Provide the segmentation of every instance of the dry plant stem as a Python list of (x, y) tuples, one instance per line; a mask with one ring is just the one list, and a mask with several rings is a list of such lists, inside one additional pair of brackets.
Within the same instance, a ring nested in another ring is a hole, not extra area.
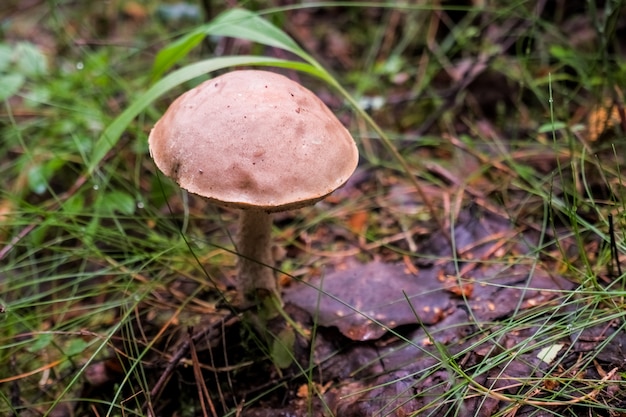
[[(151, 390), (149, 398), (154, 399), (162, 394), (163, 389), (174, 373), (178, 365), (189, 352), (191, 343), (196, 343), (201, 340), (207, 340), (211, 343), (219, 339), (222, 335), (225, 327), (230, 326), (239, 320), (239, 315), (230, 314), (213, 323), (197, 332), (189, 338), (184, 339), (180, 346), (171, 357), (167, 365), (159, 378)], [(147, 401), (141, 409), (146, 410), (148, 406)]]
[(487, 395), (500, 401), (512, 403), (518, 403), (523, 405), (527, 405), (543, 407), (552, 407), (576, 404), (587, 400), (594, 399), (604, 386), (607, 381), (611, 381), (613, 377), (619, 368), (614, 368), (598, 381), (597, 387), (588, 393), (580, 397), (576, 397), (569, 400), (557, 401), (551, 401), (523, 399), (512, 398), (497, 392), (481, 385), (470, 379), (470, 388)]
[(238, 264), (237, 288), (242, 301), (242, 308), (258, 304), (258, 296), (262, 294), (258, 290), (266, 290), (269, 295), (273, 294), (278, 296), (277, 286), (272, 267), (273, 263), (271, 248), (271, 232), (272, 222), (270, 213), (259, 210), (243, 210), (240, 218), (239, 235), (237, 240)]
[(207, 387), (200, 368), (200, 362), (195, 348), (195, 344), (193, 340), (192, 328), (188, 328), (188, 342), (192, 360), (193, 371), (196, 382), (198, 393), (198, 399), (199, 397), (203, 416), (208, 417), (207, 406), (208, 404), (212, 417), (216, 417), (218, 416)]

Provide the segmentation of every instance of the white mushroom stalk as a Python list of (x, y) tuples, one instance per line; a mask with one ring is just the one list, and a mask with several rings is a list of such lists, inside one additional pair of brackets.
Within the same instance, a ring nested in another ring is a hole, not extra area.
[(280, 299), (280, 295), (272, 268), (274, 263), (272, 252), (271, 234), (272, 224), (271, 215), (265, 211), (255, 210), (242, 210), (240, 217), (237, 244), (238, 259), (237, 276), (237, 286), (244, 306), (254, 305), (262, 298), (273, 295)]
[(358, 165), (358, 153), (356, 144), (348, 131), (321, 100), (309, 90), (284, 76), (267, 71), (243, 70), (228, 73), (204, 82), (175, 100), (151, 131), (149, 139), (150, 152), (158, 168), (185, 189), (221, 206), (242, 209), (239, 236), (236, 244), (239, 255), (237, 282), (240, 304), (245, 307), (261, 302), (265, 296), (274, 295), (280, 300), (280, 292), (273, 274), (270, 213), (294, 209), (314, 204), (345, 183)]

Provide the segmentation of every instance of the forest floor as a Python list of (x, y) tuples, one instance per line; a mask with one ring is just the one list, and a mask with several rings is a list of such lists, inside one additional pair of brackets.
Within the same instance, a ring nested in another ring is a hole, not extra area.
[[(152, 102), (124, 128), (109, 152), (92, 161), (103, 136), (155, 81), (153, 67), (157, 53), (180, 36), (234, 8), (236, 4), (113, 1), (96, 4), (36, 0), (8, 2), (0, 14), (0, 211), (0, 414), (16, 416), (517, 416), (626, 416), (626, 195), (625, 166), (626, 5), (618, 1), (596, 6), (586, 2), (449, 2), (439, 6), (326, 3), (322, 6), (275, 1), (239, 3), (286, 33), (333, 75), (355, 100), (346, 100), (329, 84), (297, 71), (297, 65), (274, 69), (309, 87), (334, 111), (356, 139), (362, 157), (356, 171), (344, 186), (313, 207), (273, 215), (277, 274), (286, 312), (260, 323), (255, 311), (242, 311), (235, 306), (236, 211), (216, 207), (160, 175), (149, 154), (146, 137), (171, 100), (195, 83), (191, 80)], [(284, 59), (295, 58), (279, 45), (251, 42), (242, 31), (242, 37), (208, 36), (174, 66), (179, 69), (208, 57), (256, 55)]]

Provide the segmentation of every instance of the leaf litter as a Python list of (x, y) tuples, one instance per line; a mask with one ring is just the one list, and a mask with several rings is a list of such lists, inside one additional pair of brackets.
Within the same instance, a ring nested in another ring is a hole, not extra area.
[[(353, 348), (339, 354), (344, 360), (335, 358), (330, 364), (352, 365), (353, 369), (341, 369), (341, 375), (352, 375), (352, 382), (330, 390), (326, 397), (329, 405), (339, 416), (384, 415), (387, 411), (398, 416), (423, 408), (439, 407), (442, 416), (447, 406), (430, 403), (445, 394), (444, 381), (456, 378), (443, 367), (433, 372), (443, 360), (437, 350), (444, 346), (453, 354), (470, 349), (465, 360), (477, 362), (488, 357), (489, 351), (481, 352), (475, 330), (490, 328), (495, 320), (507, 319), (526, 310), (552, 302), (558, 303), (564, 292), (574, 288), (574, 283), (522, 256), (522, 250), (527, 248), (520, 233), (514, 230), (506, 219), (479, 209), (471, 209), (462, 212), (455, 226), (454, 239), (463, 258), (454, 260), (444, 239), (436, 235), (423, 244), (428, 253), (439, 256), (419, 267), (416, 275), (402, 263), (384, 263), (377, 261), (337, 270), (287, 290), (285, 300), (307, 311), (321, 328), (333, 327), (352, 342), (370, 342), (362, 345), (352, 344)], [(497, 382), (490, 389), (515, 385), (516, 378), (528, 377), (547, 368), (537, 357), (540, 345), (489, 373)], [(477, 402), (475, 398), (469, 398), (461, 415), (490, 415), (498, 410), (500, 401)], [(504, 336), (504, 344), (513, 345), (526, 342), (539, 329), (533, 328), (523, 334)], [(334, 380), (333, 366), (321, 365), (325, 378)], [(460, 285), (472, 285), (472, 291), (459, 292), (452, 290)], [(493, 250), (494, 246), (498, 248), (509, 247), (508, 251)], [(318, 346), (332, 341), (316, 340)], [(429, 376), (420, 379), (421, 373)]]
[[(285, 300), (292, 303), (316, 316), (319, 326), (336, 326), (343, 335), (353, 340), (365, 341), (379, 338), (390, 329), (409, 324), (435, 325), (460, 308), (469, 307), (475, 320), (487, 321), (507, 316), (515, 311), (546, 302), (574, 286), (570, 281), (533, 265), (511, 263), (494, 259), (483, 259), (483, 254), (489, 250), (489, 244), (496, 245), (501, 242), (491, 239), (494, 232), (501, 233), (507, 226), (501, 221), (493, 221), (494, 215), (469, 218), (463, 215), (455, 229), (455, 240), (460, 247), (486, 240), (488, 244), (476, 246), (463, 254), (468, 260), (439, 262), (435, 265), (420, 267), (417, 274), (408, 269), (404, 263), (393, 264), (374, 261), (345, 270), (338, 270), (310, 281), (307, 286), (296, 286), (287, 290)], [(445, 243), (435, 238), (424, 245), (445, 254)], [(456, 276), (453, 269), (469, 266), (466, 276)], [(460, 287), (466, 288), (466, 300), (459, 291)]]

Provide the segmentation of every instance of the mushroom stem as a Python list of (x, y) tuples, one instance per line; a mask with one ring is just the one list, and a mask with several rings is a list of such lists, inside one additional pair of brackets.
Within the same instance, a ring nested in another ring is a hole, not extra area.
[[(237, 280), (238, 290), (244, 307), (257, 304), (259, 299), (271, 295), (279, 296), (276, 280), (272, 269), (274, 262), (272, 254), (271, 239), (272, 220), (269, 213), (259, 210), (243, 210), (240, 218), (239, 233), (237, 245), (238, 257), (238, 275)], [(258, 292), (267, 290), (266, 294)]]

